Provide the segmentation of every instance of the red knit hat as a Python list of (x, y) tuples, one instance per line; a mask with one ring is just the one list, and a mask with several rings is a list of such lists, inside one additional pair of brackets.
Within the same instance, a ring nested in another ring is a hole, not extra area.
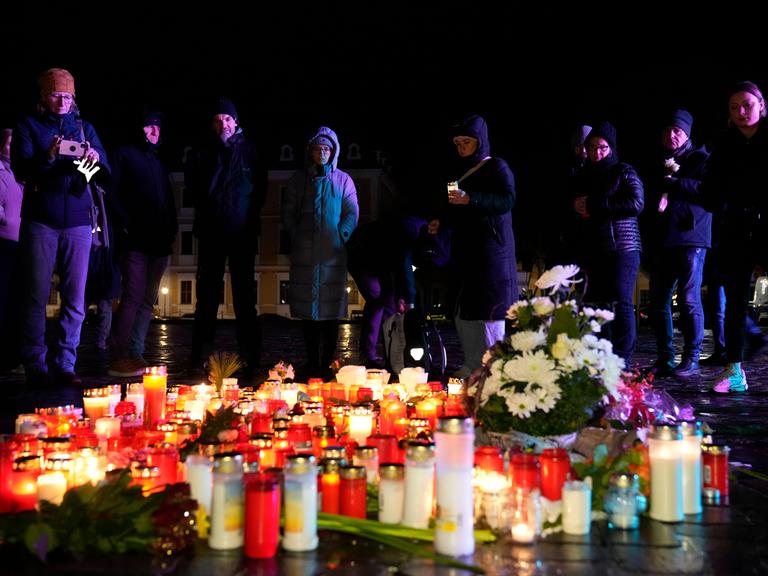
[(41, 73), (38, 77), (38, 82), (41, 92), (44, 96), (53, 92), (66, 92), (75, 95), (75, 89), (74, 78), (66, 69), (56, 68), (52, 68)]

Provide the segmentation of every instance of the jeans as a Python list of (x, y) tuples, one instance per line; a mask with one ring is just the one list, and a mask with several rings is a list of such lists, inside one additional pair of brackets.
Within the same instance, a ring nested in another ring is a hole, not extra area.
[(168, 260), (168, 256), (154, 256), (134, 251), (119, 253), (119, 260), (122, 277), (122, 290), (120, 303), (116, 313), (112, 333), (112, 353), (116, 359), (131, 357), (138, 358), (143, 355), (145, 337), (151, 320), (160, 282), (166, 268)]
[(46, 308), (50, 295), (52, 274), (55, 268), (59, 278), (58, 288), (61, 300), (56, 339), (57, 348), (54, 363), (58, 372), (73, 372), (76, 361), (76, 350), (80, 342), (81, 325), (85, 317), (84, 296), (92, 234), (90, 225), (58, 229), (40, 223), (24, 220), (21, 226), (21, 248), (23, 260), (23, 279), (25, 286), (23, 302), (22, 341), (22, 358), (27, 374), (47, 373), (47, 348), (45, 342)]
[(359, 339), (359, 349), (361, 357), (372, 359), (378, 357), (377, 348), (381, 327), (383, 320), (395, 314), (395, 295), (393, 274), (386, 270), (379, 273), (374, 273), (367, 270), (358, 270), (349, 269), (360, 293), (365, 300)]
[(684, 339), (683, 359), (698, 361), (704, 334), (704, 316), (701, 298), (701, 290), (706, 249), (693, 247), (673, 247), (665, 251), (664, 261), (658, 263), (658, 268), (652, 273), (650, 282), (651, 312), (656, 338), (658, 361), (670, 363), (674, 358), (673, 337), (673, 325), (671, 305), (674, 293), (677, 289), (681, 312), (681, 329)]
[(636, 323), (633, 300), (636, 281), (640, 260), (640, 251), (599, 254), (599, 263), (590, 271), (589, 284), (585, 300), (596, 305), (612, 305), (615, 316), (614, 321), (603, 325), (601, 336), (612, 340), (614, 353), (623, 358), (627, 367), (630, 366), (636, 342)]

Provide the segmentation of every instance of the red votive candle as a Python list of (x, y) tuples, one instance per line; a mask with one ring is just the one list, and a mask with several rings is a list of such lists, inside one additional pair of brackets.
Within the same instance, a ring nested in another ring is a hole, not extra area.
[(366, 478), (366, 469), (362, 466), (348, 466), (340, 468), (340, 511), (341, 515), (365, 519), (366, 517), (366, 497), (367, 493)]
[(245, 499), (244, 554), (250, 558), (269, 558), (275, 556), (277, 552), (279, 538), (280, 508), (281, 495), (280, 486), (280, 474), (273, 470), (266, 470), (250, 474), (245, 486)]
[(340, 459), (326, 458), (320, 461), (322, 472), (320, 476), (320, 489), (322, 497), (321, 504), (321, 511), (327, 513), (339, 515), (340, 511)]
[(729, 480), (728, 476), (730, 447), (720, 444), (702, 445), (702, 472), (703, 488), (708, 488), (717, 489), (720, 495), (721, 503), (727, 504), (729, 495)]
[(513, 454), (509, 469), (511, 486), (513, 491), (518, 488), (527, 489), (539, 488), (539, 463), (537, 458), (534, 454), (521, 453), (519, 454)]
[(376, 434), (368, 436), (366, 442), (368, 446), (375, 446), (378, 450), (380, 464), (389, 463), (403, 463), (404, 459), (404, 454), (399, 447), (397, 437), (391, 434)]
[(568, 477), (571, 467), (570, 458), (566, 449), (560, 448), (551, 448), (542, 450), (539, 460), (541, 468), (541, 495), (551, 501), (557, 501), (562, 499), (562, 488)]
[(489, 472), (494, 471), (503, 474), (504, 472), (504, 468), (503, 457), (501, 451), (498, 447), (490, 446), (481, 446), (476, 448), (474, 454), (474, 467)]

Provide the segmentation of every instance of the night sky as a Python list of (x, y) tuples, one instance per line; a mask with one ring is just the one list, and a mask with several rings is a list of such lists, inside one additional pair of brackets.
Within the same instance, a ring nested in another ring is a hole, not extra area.
[(248, 7), (262, 17), (245, 19), (241, 3), (216, 2), (195, 13), (179, 2), (174, 17), (164, 16), (148, 3), (118, 4), (121, 33), (92, 9), (73, 5), (57, 13), (33, 3), (14, 8), (17, 41), (6, 44), (1, 110), (4, 123), (32, 108), (37, 98), (36, 74), (49, 67), (65, 67), (75, 75), (78, 101), (84, 118), (92, 122), (108, 146), (119, 143), (142, 108), (161, 108), (168, 118), (164, 138), (172, 159), (180, 159), (182, 148), (206, 133), (213, 97), (224, 94), (235, 100), (245, 132), (257, 141), (273, 164), (283, 143), (302, 144), (310, 130), (323, 123), (335, 128), (343, 144), (354, 141), (369, 149), (382, 149), (404, 179), (423, 182), (429, 173), (441, 182), (440, 164), (450, 149), (446, 131), (454, 121), (473, 111), (488, 119), (492, 152), (508, 160), (518, 180), (517, 234), (524, 250), (526, 227), (540, 225), (540, 219), (520, 217), (538, 212), (567, 153), (570, 132), (575, 125), (606, 117), (618, 127), (618, 151), (625, 162), (636, 163), (658, 141), (658, 119), (666, 109), (685, 107), (695, 115), (694, 139), (709, 140), (726, 125), (725, 89), (735, 81), (749, 78), (768, 91), (767, 45), (763, 31), (746, 29), (763, 18), (759, 13), (723, 8), (695, 17), (680, 8), (657, 13), (629, 5), (621, 6), (622, 19), (612, 14), (614, 3), (555, 11), (549, 3), (490, 10), (478, 2), (466, 3), (462, 11), (448, 11), (443, 4), (425, 8), (418, 3), (318, 3), (309, 8), (286, 2), (266, 9), (261, 2)]

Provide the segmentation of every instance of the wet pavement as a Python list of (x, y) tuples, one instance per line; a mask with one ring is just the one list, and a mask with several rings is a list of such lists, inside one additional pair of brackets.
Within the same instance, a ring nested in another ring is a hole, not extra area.
[[(701, 376), (684, 381), (667, 378), (655, 382), (681, 403), (691, 403), (697, 416), (712, 428), (715, 439), (731, 445), (731, 462), (737, 464), (732, 475), (733, 490), (731, 507), (706, 507), (703, 515), (678, 524), (663, 524), (643, 517), (640, 530), (628, 532), (609, 530), (605, 522), (595, 522), (590, 537), (553, 535), (530, 546), (502, 542), (478, 547), (473, 561), (492, 575), (521, 574), (768, 574), (768, 481), (758, 475), (768, 473), (768, 409), (768, 349), (745, 364), (749, 385), (748, 394), (720, 396), (709, 392), (709, 383), (720, 369), (702, 367)], [(430, 561), (416, 560), (364, 540), (323, 533), (319, 551), (296, 555), (281, 552), (275, 561), (246, 560), (239, 554), (212, 553), (201, 544), (199, 553), (178, 567), (177, 574), (363, 574), (466, 574), (461, 570), (434, 566)], [(0, 406), (0, 432), (11, 432), (15, 415), (39, 407), (69, 404), (82, 405), (81, 389), (26, 390), (23, 375), (0, 374), (3, 401)], [(161, 322), (153, 322), (147, 342), (149, 364), (167, 364), (171, 383), (197, 383), (184, 374), (191, 337), (191, 321)], [(264, 339), (260, 378), (280, 359), (301, 366), (305, 361), (299, 323), (276, 317), (262, 318)], [(92, 324), (85, 324), (77, 367), (86, 387), (122, 381), (106, 375), (108, 356), (95, 350)], [(356, 362), (359, 325), (349, 322), (340, 328), (339, 355), (349, 362)], [(459, 368), (461, 353), (454, 330), (448, 323), (439, 326), (448, 354), (447, 373)], [(153, 573), (144, 559), (126, 559), (115, 565), (106, 561), (100, 566), (115, 574)], [(641, 329), (635, 361), (640, 366), (649, 366), (655, 361), (653, 336), (647, 329)], [(219, 323), (216, 350), (235, 350), (233, 323)], [(54, 574), (99, 573), (98, 561), (87, 565), (52, 567)], [(6, 572), (0, 565), (0, 574), (45, 573), (39, 564)], [(711, 348), (711, 341), (705, 341), (705, 356)]]

